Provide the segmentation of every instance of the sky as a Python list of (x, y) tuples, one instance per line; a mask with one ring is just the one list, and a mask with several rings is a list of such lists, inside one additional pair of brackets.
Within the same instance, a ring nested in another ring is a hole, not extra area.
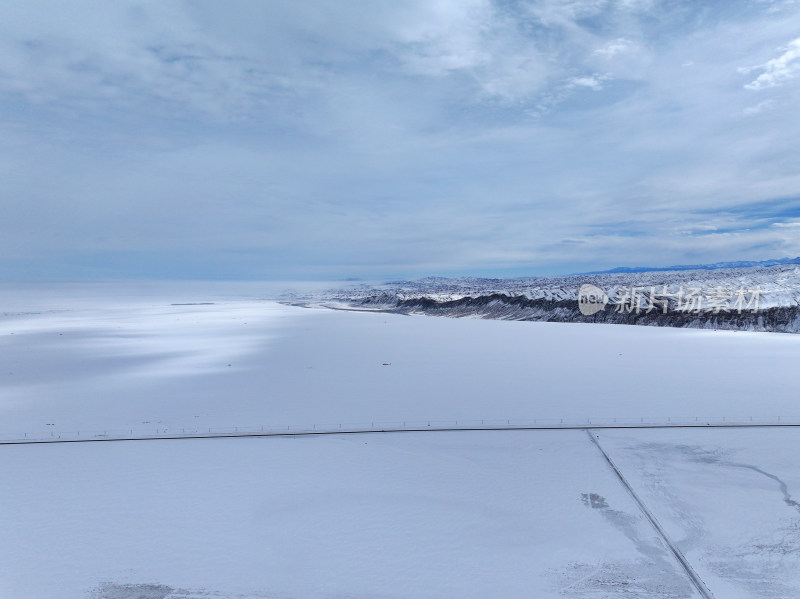
[(0, 0), (0, 276), (3, 280), (204, 279), (366, 279), (444, 275), (516, 276), (561, 274), (623, 266), (659, 266), (800, 256), (800, 3), (796, 0), (611, 0), (207, 1), (105, 2)]

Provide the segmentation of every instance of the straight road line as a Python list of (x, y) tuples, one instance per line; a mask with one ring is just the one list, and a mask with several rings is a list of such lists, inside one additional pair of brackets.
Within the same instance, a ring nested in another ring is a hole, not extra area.
[(673, 555), (685, 572), (693, 585), (704, 599), (714, 599), (714, 596), (696, 572), (683, 554), (666, 533), (658, 521), (631, 486), (603, 448), (591, 430), (587, 430), (586, 433), (629, 494), (649, 521), (666, 546)]
[(175, 435), (110, 437), (75, 439), (29, 439), (0, 441), (0, 445), (21, 445), (110, 442), (129, 441), (144, 441), (194, 439), (229, 438), (289, 437), (300, 436), (346, 435), (387, 433), (422, 432), (494, 431), (539, 431), (582, 430), (586, 431), (599, 430), (650, 429), (691, 429), (696, 428), (707, 429), (730, 428), (800, 428), (800, 423), (760, 424), (701, 424), (645, 424), (627, 425), (623, 424), (605, 425), (518, 426), (446, 427), (396, 428), (313, 430), (293, 431), (185, 434)]

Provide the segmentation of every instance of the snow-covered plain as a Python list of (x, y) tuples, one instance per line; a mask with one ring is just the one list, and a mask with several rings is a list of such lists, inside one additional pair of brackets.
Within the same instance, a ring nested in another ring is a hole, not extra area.
[(63, 301), (56, 295), (42, 299), (33, 310), (8, 310), (0, 322), (0, 347), (3, 413), (0, 436), (103, 430), (153, 432), (161, 430), (380, 422), (500, 419), (660, 419), (688, 417), (771, 418), (800, 416), (797, 400), (800, 336), (726, 331), (707, 331), (601, 325), (452, 319), (301, 308), (243, 298), (223, 298), (207, 293), (178, 291), (153, 298), (107, 296)]
[(670, 535), (679, 545), (717, 597), (766, 598), (792, 599), (800, 596), (800, 473), (797, 456), (800, 445), (800, 429), (720, 429), (696, 431), (666, 430), (650, 431), (599, 432), (600, 442)]
[[(653, 598), (694, 597), (691, 587), (637, 513), (630, 499), (607, 473), (600, 457), (581, 432), (490, 431), (486, 432), (369, 434), (350, 437), (176, 440), (73, 445), (4, 446), (1, 576), (7, 597), (63, 598), (113, 595), (126, 585), (159, 584), (183, 591), (172, 596), (206, 597), (558, 597), (563, 589), (573, 596), (590, 596), (603, 587), (613, 594), (635, 588)], [(594, 510), (582, 500), (593, 492), (606, 500), (613, 511)]]
[[(0, 598), (176, 599), (180, 597), (696, 597), (698, 593), (584, 431), (461, 431), (290, 438), (129, 441), (109, 443), (0, 446)], [(797, 419), (799, 336), (599, 325), (489, 321), (309, 309), (280, 305), (250, 287), (233, 293), (197, 288), (48, 291), (4, 292), (0, 336), (3, 384), (0, 388), (0, 437), (46, 437), (78, 431), (128, 430), (147, 435), (159, 430), (468, 419), (661, 419), (696, 416)], [(794, 462), (800, 429), (707, 430), (601, 431), (599, 441), (716, 597), (800, 597), (798, 478)]]

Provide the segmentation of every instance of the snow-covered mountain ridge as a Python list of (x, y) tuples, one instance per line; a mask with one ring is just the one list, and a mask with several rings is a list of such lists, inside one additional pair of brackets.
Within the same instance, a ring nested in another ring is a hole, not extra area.
[(800, 265), (781, 264), (777, 266), (700, 270), (660, 271), (506, 279), (433, 277), (411, 281), (397, 281), (375, 286), (362, 285), (331, 291), (302, 299), (331, 307), (388, 311), (400, 313), (516, 320), (533, 320), (575, 322), (592, 322), (800, 333)]

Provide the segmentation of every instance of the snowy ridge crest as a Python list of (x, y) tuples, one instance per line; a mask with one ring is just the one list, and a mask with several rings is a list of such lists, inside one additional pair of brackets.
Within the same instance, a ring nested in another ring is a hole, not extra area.
[[(782, 264), (774, 266), (702, 270), (665, 271), (506, 279), (470, 278), (429, 278), (412, 281), (399, 281), (377, 286), (362, 286), (331, 291), (312, 299), (333, 307), (455, 317), (562, 322), (586, 322), (800, 333), (800, 265)], [(602, 297), (604, 305), (592, 313), (582, 310), (579, 303), (582, 288), (596, 289)]]

